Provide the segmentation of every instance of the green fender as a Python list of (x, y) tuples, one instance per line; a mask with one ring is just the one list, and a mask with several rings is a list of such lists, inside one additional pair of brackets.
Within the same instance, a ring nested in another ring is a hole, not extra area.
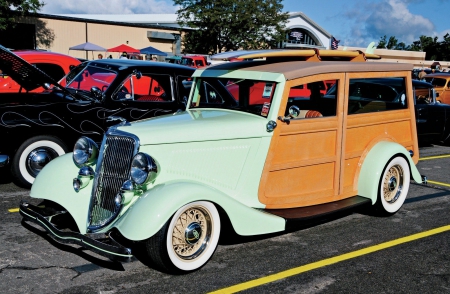
[(73, 179), (77, 177), (79, 169), (74, 163), (72, 157), (72, 153), (68, 153), (56, 158), (47, 164), (37, 176), (32, 186), (30, 194), (30, 197), (50, 200), (57, 203), (65, 208), (73, 217), (79, 229), (82, 234), (86, 233), (88, 211), (91, 197), (92, 185), (92, 179), (90, 182), (85, 188), (81, 189), (78, 193), (73, 190)]
[(223, 208), (229, 217), (235, 231), (240, 235), (254, 235), (263, 234), (281, 231), (285, 230), (285, 221), (283, 218), (269, 214), (247, 206), (230, 197), (222, 192), (207, 186), (194, 182), (184, 181), (180, 182), (176, 181), (158, 185), (147, 191), (142, 195), (114, 225), (126, 239), (137, 241), (146, 239), (157, 233), (161, 228), (172, 216), (178, 209), (188, 203), (196, 201), (209, 201)]
[(379, 180), (387, 163), (393, 156), (401, 154), (405, 157), (409, 164), (412, 178), (418, 183), (422, 182), (421, 176), (408, 151), (401, 145), (395, 142), (381, 141), (374, 146), (369, 152), (363, 162), (360, 172), (358, 182), (358, 195), (364, 197), (371, 199), (373, 204), (376, 202), (378, 195)]

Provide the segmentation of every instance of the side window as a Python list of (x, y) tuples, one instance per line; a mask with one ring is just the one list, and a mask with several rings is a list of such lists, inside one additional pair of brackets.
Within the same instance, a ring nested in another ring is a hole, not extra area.
[(406, 89), (404, 78), (369, 78), (367, 79), (351, 79), (349, 85), (349, 95), (348, 114), (354, 114), (365, 113), (403, 109), (407, 108)]
[(421, 87), (419, 87), (413, 86), (413, 90), (414, 98), (416, 104), (428, 104), (432, 102), (434, 102), (433, 92), (433, 88)]
[(133, 100), (143, 102), (169, 102), (173, 101), (172, 86), (172, 79), (170, 75), (149, 74), (143, 73), (139, 79), (133, 75), (126, 79), (116, 91), (115, 100)]
[(285, 117), (304, 119), (305, 118), (312, 118), (336, 116), (338, 85), (337, 80), (328, 80), (324, 81), (317, 81), (305, 84), (295, 86), (290, 89), (288, 101), (286, 107)]
[(32, 65), (44, 72), (55, 80), (58, 81), (65, 75), (65, 73), (61, 66), (55, 64), (45, 63), (37, 63)]

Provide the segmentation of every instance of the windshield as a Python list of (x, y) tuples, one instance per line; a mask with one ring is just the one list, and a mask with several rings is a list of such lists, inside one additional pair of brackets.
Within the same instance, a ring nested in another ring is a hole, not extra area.
[(105, 92), (116, 77), (117, 73), (113, 71), (93, 66), (88, 66), (84, 68), (79, 68), (73, 69), (79, 71), (72, 80), (73, 73), (68, 75), (67, 83), (67, 88), (71, 89), (80, 90), (90, 91), (92, 87), (98, 87), (101, 91)]
[(193, 99), (191, 101), (190, 108), (220, 108), (241, 111), (250, 113), (265, 117), (267, 117), (269, 112), (276, 86), (276, 82), (266, 81), (261, 81), (241, 79), (229, 79), (205, 78), (203, 79), (198, 79), (195, 86), (196, 88)]

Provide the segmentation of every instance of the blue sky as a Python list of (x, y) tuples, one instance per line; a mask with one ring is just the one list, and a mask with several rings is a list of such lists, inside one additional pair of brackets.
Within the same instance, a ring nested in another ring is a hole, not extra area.
[[(284, 11), (295, 12), (302, 12), (328, 32), (336, 37), (342, 46), (366, 46), (372, 41), (378, 42), (382, 36), (395, 36), (399, 41), (409, 45), (422, 35), (429, 36), (438, 36), (438, 41), (442, 41), (445, 34), (450, 32), (450, 0), (319, 0), (283, 0)], [(163, 13), (175, 13), (177, 9), (170, 0), (49, 0), (43, 0), (46, 4), (40, 13), (53, 14), (82, 13), (104, 14)]]

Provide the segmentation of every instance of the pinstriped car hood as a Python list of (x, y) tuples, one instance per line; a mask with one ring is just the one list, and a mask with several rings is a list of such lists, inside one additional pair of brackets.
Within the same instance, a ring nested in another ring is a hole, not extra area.
[(194, 142), (250, 138), (272, 136), (266, 130), (267, 119), (259, 116), (238, 111), (209, 109), (207, 110), (189, 110), (171, 115), (167, 115), (135, 122), (128, 126), (122, 126), (118, 127), (119, 130), (137, 135), (140, 141), (140, 145), (177, 143), (184, 142)]

